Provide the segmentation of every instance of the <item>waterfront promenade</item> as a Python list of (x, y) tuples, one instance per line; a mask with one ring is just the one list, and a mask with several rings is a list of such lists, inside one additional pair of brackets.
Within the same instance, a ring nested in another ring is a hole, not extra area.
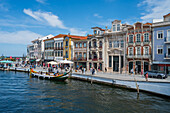
[[(76, 74), (80, 75), (84, 76), (82, 75), (91, 76), (98, 77), (106, 79), (121, 80), (134, 81), (135, 78), (137, 82), (138, 81), (146, 81), (146, 80), (144, 76), (145, 75), (138, 75), (122, 74), (117, 73), (101, 72), (96, 72), (96, 74), (92, 75), (93, 74), (89, 71), (84, 72), (86, 73), (82, 73), (82, 71), (77, 71), (76, 73), (74, 69), (72, 73), (72, 74)], [(170, 83), (170, 77), (169, 77), (165, 79), (152, 78), (148, 78), (148, 82), (165, 82)], [(45, 72), (49, 71), (46, 69), (48, 68), (36, 67), (36, 69), (33, 69), (38, 72), (41, 71)], [(29, 70), (29, 68), (23, 68), (19, 67), (21, 68), (18, 67), (17, 69)]]

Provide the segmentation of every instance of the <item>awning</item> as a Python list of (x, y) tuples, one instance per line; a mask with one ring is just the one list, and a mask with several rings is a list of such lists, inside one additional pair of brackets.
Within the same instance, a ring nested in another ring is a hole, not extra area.
[(170, 62), (165, 62), (153, 61), (153, 64), (170, 64)]
[(53, 65), (59, 64), (57, 62), (53, 61), (47, 63)]
[(42, 59), (36, 59), (36, 62), (38, 62)]
[(71, 64), (75, 62), (69, 61), (65, 59), (66, 60), (59, 61), (59, 63), (67, 64)]
[(0, 61), (0, 63), (13, 63), (13, 61), (3, 60), (4, 61)]

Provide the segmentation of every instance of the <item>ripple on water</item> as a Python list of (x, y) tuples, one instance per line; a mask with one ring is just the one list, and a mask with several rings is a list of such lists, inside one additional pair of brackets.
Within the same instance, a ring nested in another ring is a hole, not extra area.
[(155, 112), (169, 112), (170, 100), (162, 98), (146, 93), (140, 92), (139, 98), (137, 97), (137, 93), (133, 91), (106, 86), (94, 84), (92, 84), (85, 82), (72, 80), (68, 80), (65, 82), (57, 82), (45, 80), (40, 80), (36, 78), (30, 78), (27, 73), (15, 72), (5, 72), (0, 71), (0, 112), (24, 112), (28, 113), (33, 112), (70, 112), (68, 113), (75, 112), (93, 112), (91, 113), (98, 112)]

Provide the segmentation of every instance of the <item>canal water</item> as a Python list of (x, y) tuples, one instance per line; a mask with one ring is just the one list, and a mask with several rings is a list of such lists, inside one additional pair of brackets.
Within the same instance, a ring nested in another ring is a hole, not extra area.
[(75, 112), (80, 113), (94, 113), (98, 112), (100, 113), (127, 112), (131, 113), (146, 112), (170, 112), (170, 100), (165, 98), (158, 97), (151, 94), (141, 92), (139, 97), (137, 97), (137, 93), (135, 91), (131, 91), (124, 89), (116, 88), (108, 86), (93, 84), (76, 80), (68, 80), (65, 82), (57, 82), (45, 80), (41, 80), (36, 78), (30, 78), (27, 73), (19, 72), (0, 71), (0, 113), (9, 113), (13, 112), (20, 113), (43, 112), (47, 113), (52, 112), (62, 112), (71, 113)]

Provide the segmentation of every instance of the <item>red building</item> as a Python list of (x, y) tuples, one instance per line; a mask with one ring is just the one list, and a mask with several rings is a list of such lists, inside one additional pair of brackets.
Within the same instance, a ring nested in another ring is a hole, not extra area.
[(128, 27), (127, 36), (127, 67), (127, 71), (130, 73), (132, 69), (137, 74), (141, 74), (143, 72), (147, 71), (151, 69), (151, 47), (152, 49), (151, 42), (151, 24), (149, 23), (144, 24), (139, 22), (137, 22), (132, 26)]

